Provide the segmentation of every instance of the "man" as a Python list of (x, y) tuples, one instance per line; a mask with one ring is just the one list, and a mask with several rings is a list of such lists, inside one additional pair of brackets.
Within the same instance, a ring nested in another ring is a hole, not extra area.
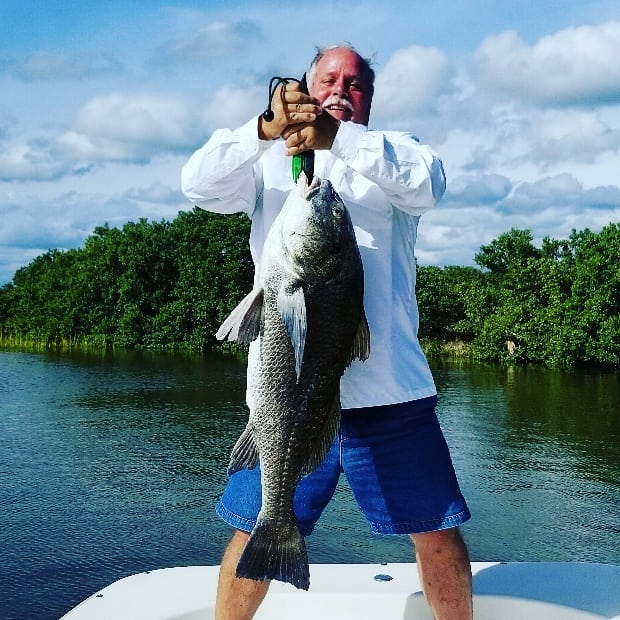
[[(418, 316), (415, 295), (415, 262), (413, 254), (419, 215), (434, 206), (446, 189), (442, 164), (432, 151), (407, 133), (371, 131), (367, 129), (374, 87), (374, 70), (350, 45), (320, 49), (308, 73), (309, 96), (293, 83), (277, 89), (272, 100), (273, 120), (269, 123), (261, 115), (234, 131), (219, 130), (190, 159), (182, 171), (182, 188), (188, 198), (199, 207), (222, 213), (245, 211), (252, 219), (250, 246), (258, 273), (264, 237), (293, 186), (290, 156), (311, 149), (315, 150), (315, 175), (330, 180), (350, 211), (365, 269), (365, 308), (371, 332), (371, 356), (364, 362), (355, 361), (345, 373), (341, 383), (342, 412), (340, 434), (322, 466), (300, 481), (295, 498), (295, 512), (304, 536), (310, 533), (334, 491), (340, 472), (344, 471), (357, 501), (374, 532), (409, 535), (414, 544), (425, 595), (437, 619), (456, 620), (472, 618), (470, 566), (467, 551), (457, 527), (471, 516), (458, 486), (447, 447), (435, 415), (436, 391), (432, 376), (417, 339)], [(260, 509), (260, 475), (257, 468), (234, 473), (216, 510), (235, 530), (221, 563), (216, 606), (217, 620), (252, 618), (270, 583), (236, 578), (235, 567)]]

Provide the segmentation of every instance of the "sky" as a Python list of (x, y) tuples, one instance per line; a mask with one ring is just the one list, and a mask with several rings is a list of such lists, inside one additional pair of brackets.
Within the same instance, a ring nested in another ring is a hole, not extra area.
[(123, 226), (127, 221), (172, 219), (192, 206), (180, 192), (180, 169), (216, 128), (239, 126), (266, 108), (269, 79), (276, 75), (300, 77), (318, 46), (349, 42), (372, 61), (377, 77), (369, 128), (410, 131), (436, 151), (444, 163), (448, 184), (443, 200), (420, 220), (416, 250), (419, 265), (473, 265), (478, 249), (512, 228), (529, 229), (537, 246), (544, 237), (567, 239), (573, 229), (599, 231), (607, 224), (620, 221), (620, 3), (615, 0), (515, 0), (427, 1), (405, 0), (344, 2), (339, 0), (252, 1), (63, 0), (0, 0), (0, 286), (11, 281), (16, 270), (47, 250), (79, 248), (97, 225)]

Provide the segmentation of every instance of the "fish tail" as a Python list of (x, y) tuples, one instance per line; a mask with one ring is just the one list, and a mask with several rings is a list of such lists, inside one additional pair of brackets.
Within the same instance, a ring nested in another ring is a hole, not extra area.
[(236, 569), (236, 576), (260, 581), (265, 580), (276, 580), (290, 583), (297, 588), (307, 590), (309, 586), (309, 569), (307, 552), (304, 540), (299, 528), (295, 523), (285, 524), (259, 520), (247, 542)]

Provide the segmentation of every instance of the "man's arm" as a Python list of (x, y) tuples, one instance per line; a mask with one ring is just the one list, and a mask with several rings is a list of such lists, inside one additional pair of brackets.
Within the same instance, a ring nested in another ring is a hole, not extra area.
[(355, 171), (378, 185), (388, 197), (394, 206), (414, 215), (418, 215), (431, 208), (442, 198), (446, 184), (442, 162), (430, 147), (422, 144), (410, 133), (369, 131), (365, 126), (351, 122), (340, 121), (325, 113), (314, 122), (293, 124), (285, 128), (282, 135), (286, 142), (288, 155), (292, 155), (308, 149), (328, 149)]
[(342, 122), (332, 145), (331, 152), (342, 160), (355, 171), (378, 185), (384, 192), (394, 206), (412, 215), (419, 215), (435, 206), (444, 194), (446, 183), (442, 162), (430, 147), (422, 144), (410, 133), (388, 131), (384, 132), (370, 131), (365, 127), (351, 122)]
[(258, 195), (262, 188), (262, 178), (256, 165), (261, 156), (291, 123), (314, 122), (323, 112), (315, 100), (301, 92), (297, 83), (276, 88), (272, 101), (273, 120), (269, 123), (261, 116), (252, 118), (248, 123), (233, 131), (226, 129), (217, 130), (205, 145), (194, 153), (182, 170), (180, 187), (188, 199), (198, 206), (207, 210), (223, 213), (243, 211), (251, 215)]
[(207, 143), (193, 154), (183, 168), (181, 174), (181, 188), (186, 197), (198, 207), (220, 213), (231, 213), (241, 211), (251, 214), (260, 188), (254, 175), (254, 165), (269, 146), (268, 142), (259, 141), (256, 128), (256, 117), (244, 125), (234, 131), (223, 129), (215, 131)]

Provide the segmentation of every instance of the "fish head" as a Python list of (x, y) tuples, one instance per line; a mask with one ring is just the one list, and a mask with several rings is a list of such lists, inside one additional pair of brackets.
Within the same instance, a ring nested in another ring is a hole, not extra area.
[(305, 274), (331, 276), (342, 269), (343, 262), (358, 252), (355, 240), (355, 233), (347, 208), (329, 180), (322, 180), (315, 175), (309, 184), (303, 171), (299, 177), (296, 188), (292, 191), (283, 208), (282, 235), (282, 242), (289, 261), (294, 264), (296, 271), (301, 271)]

